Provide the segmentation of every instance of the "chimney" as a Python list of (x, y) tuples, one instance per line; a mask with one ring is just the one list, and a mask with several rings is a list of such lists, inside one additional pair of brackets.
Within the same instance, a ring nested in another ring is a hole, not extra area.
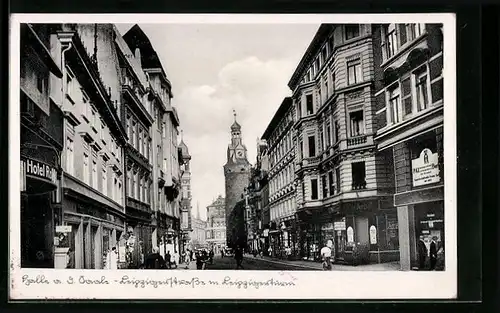
[(137, 47), (135, 50), (135, 54), (134, 52), (135, 57), (137, 60), (137, 61), (141, 67), (142, 68), (141, 56), (140, 52), (140, 48)]

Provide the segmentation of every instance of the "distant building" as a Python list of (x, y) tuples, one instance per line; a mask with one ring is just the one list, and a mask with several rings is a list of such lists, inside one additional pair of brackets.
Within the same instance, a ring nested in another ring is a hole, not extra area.
[(191, 184), (191, 170), (190, 166), (191, 156), (189, 152), (188, 148), (182, 137), (179, 146), (180, 151), (181, 149), (181, 157), (182, 161), (181, 170), (181, 186), (182, 190), (181, 197), (181, 251), (185, 251), (186, 247), (190, 240), (190, 234), (192, 231), (192, 215), (191, 217), (192, 206), (191, 199), (192, 201)]
[(207, 208), (207, 216), (206, 239), (207, 243), (211, 249), (212, 247), (215, 253), (219, 253), (226, 245), (226, 227), (225, 204), (225, 200), (220, 194)]
[(238, 218), (244, 212), (232, 212), (236, 204), (243, 199), (245, 189), (250, 181), (251, 169), (251, 165), (248, 160), (247, 153), (247, 149), (242, 141), (241, 127), (236, 120), (236, 114), (234, 112), (235, 120), (231, 127), (231, 141), (227, 149), (227, 161), (224, 166), (225, 184), (225, 190), (226, 194), (225, 198), (226, 212), (226, 238), (228, 247), (235, 247), (237, 244), (241, 246), (246, 246), (247, 242), (247, 237), (244, 230), (237, 227), (244, 227), (244, 224), (237, 223), (233, 218)]
[(199, 204), (197, 204), (197, 210), (196, 217), (192, 218), (192, 232), (190, 238), (191, 236), (190, 246), (195, 249), (198, 248), (207, 248), (208, 246), (207, 244), (206, 237), (207, 221), (201, 219), (200, 215)]

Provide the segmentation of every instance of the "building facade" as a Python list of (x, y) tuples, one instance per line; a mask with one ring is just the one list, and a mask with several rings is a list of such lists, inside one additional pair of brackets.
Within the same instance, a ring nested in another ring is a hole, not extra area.
[(242, 140), (241, 126), (236, 122), (236, 114), (234, 112), (235, 120), (231, 127), (231, 141), (227, 149), (227, 161), (224, 167), (225, 182), (226, 228), (226, 234), (227, 246), (233, 248), (237, 245), (246, 246), (247, 241), (247, 237), (241, 227), (244, 227), (244, 222), (241, 223), (242, 216), (245, 205), (246, 204), (242, 203), (243, 209), (238, 206), (238, 212), (233, 212), (237, 203), (243, 200), (245, 189), (249, 184), (251, 172), (251, 165), (248, 160), (247, 153), (247, 149)]
[[(158, 56), (147, 36), (138, 25), (134, 26), (122, 36), (132, 52), (139, 51), (142, 67), (149, 85), (147, 101), (151, 102), (151, 109), (153, 120), (151, 128), (151, 135), (152, 174), (153, 182), (151, 190), (152, 194), (153, 211), (150, 217), (152, 227), (151, 236), (152, 246), (159, 247), (161, 252), (169, 251), (175, 259), (180, 253), (180, 210), (181, 192), (180, 167), (182, 160), (178, 145), (178, 128), (180, 124), (176, 109), (172, 103), (172, 85)], [(146, 227), (144, 237), (149, 236)]]
[(190, 245), (191, 249), (204, 249), (208, 248), (206, 237), (207, 221), (202, 219), (201, 218), (200, 214), (199, 203), (197, 206), (196, 217), (192, 218), (192, 232), (190, 236), (191, 238)]
[(191, 215), (192, 209), (191, 177), (191, 171), (190, 167), (191, 157), (188, 148), (183, 139), (182, 138), (179, 147), (181, 150), (181, 157), (182, 161), (181, 170), (181, 187), (182, 191), (181, 198), (181, 218), (180, 216), (181, 224), (181, 242), (180, 240), (181, 248), (181, 252), (185, 251), (190, 241), (190, 235), (193, 230), (192, 227), (192, 219)]
[(391, 228), (398, 227), (399, 257), (402, 270), (409, 270), (417, 266), (417, 243), (421, 237), (429, 251), (430, 242), (434, 239), (439, 249), (443, 247), (444, 239), (444, 205), (443, 108), (444, 104), (443, 93), (443, 43), (442, 24), (386, 24), (374, 26), (373, 31), (374, 44), (376, 113), (375, 118), (378, 154), (387, 159), (394, 160), (390, 169), (394, 205), (397, 209), (397, 215), (391, 219)]
[(335, 261), (345, 263), (385, 262), (399, 259), (399, 239), (397, 227), (397, 214), (392, 201), (392, 182), (394, 178), (390, 173), (391, 159), (376, 153), (374, 139), (376, 131), (375, 117), (376, 109), (373, 87), (375, 82), (372, 24), (322, 24), (312, 41), (289, 82), (296, 111), (296, 120), (294, 127), (296, 134), (296, 154), (297, 214), (300, 257), (306, 260), (319, 260), (321, 247), (331, 242)]
[[(62, 86), (53, 83), (50, 96), (61, 100), (64, 117), (64, 150), (61, 156), (64, 172), (62, 178), (62, 223), (61, 232), (56, 232), (59, 239), (55, 252), (61, 256), (55, 264), (56, 268), (72, 267), (90, 269), (103, 268), (106, 253), (118, 243), (125, 231), (124, 188), (124, 173), (123, 150), (127, 140), (127, 135), (120, 118), (123, 108), (121, 102), (121, 87), (118, 55), (115, 44), (114, 26), (110, 24), (61, 24), (51, 37), (51, 52), (54, 58), (62, 62)], [(72, 262), (67, 262), (66, 252), (70, 249)], [(120, 261), (124, 261), (125, 253), (121, 250)]]
[(298, 256), (300, 250), (298, 232), (298, 221), (296, 218), (297, 206), (295, 176), (295, 134), (293, 126), (296, 116), (292, 98), (286, 97), (282, 102), (264, 133), (262, 137), (267, 143), (267, 153), (269, 156), (269, 171), (268, 175), (269, 183), (269, 211), (270, 219), (269, 242), (272, 249), (272, 256), (283, 258), (294, 258)]
[(55, 29), (47, 25), (35, 24), (21, 24), (20, 71), (20, 119), (21, 188), (20, 192), (21, 200), (21, 267), (54, 268), (56, 258), (55, 251), (59, 244), (53, 240), (56, 235), (56, 228), (62, 224), (61, 197), (62, 170), (60, 161), (63, 148), (63, 126), (62, 97), (56, 97), (51, 94), (51, 90), (62, 86), (62, 73), (59, 62), (51, 54), (51, 47), (52, 35)]
[(226, 247), (226, 227), (225, 204), (225, 200), (220, 194), (207, 208), (207, 216), (206, 237), (206, 241), (209, 247), (209, 248), (213, 249), (216, 254), (220, 253), (220, 251)]

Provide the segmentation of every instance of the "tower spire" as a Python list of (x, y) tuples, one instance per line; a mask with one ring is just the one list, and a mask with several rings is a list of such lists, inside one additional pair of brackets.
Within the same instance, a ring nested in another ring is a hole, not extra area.
[(183, 130), (181, 129), (180, 133), (181, 131), (181, 141), (183, 141)]
[(233, 109), (234, 121), (235, 123), (237, 120), (237, 118), (236, 120), (237, 116), (235, 109)]

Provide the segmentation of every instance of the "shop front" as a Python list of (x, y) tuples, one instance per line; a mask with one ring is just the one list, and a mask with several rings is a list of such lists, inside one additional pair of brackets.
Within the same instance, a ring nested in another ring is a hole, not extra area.
[(106, 206), (106, 205), (77, 192), (73, 189), (65, 188), (62, 207), (63, 211), (63, 225), (56, 226), (57, 240), (56, 250), (67, 252), (67, 257), (63, 257), (63, 253), (56, 264), (56, 268), (97, 269), (102, 269), (106, 268), (106, 259), (108, 253), (115, 247), (118, 254), (118, 263), (124, 263), (125, 255), (125, 251), (120, 248), (120, 238), (122, 238), (125, 231), (124, 226), (125, 225), (124, 212), (114, 207)]
[(22, 156), (21, 161), (21, 267), (34, 268), (53, 268), (55, 259), (54, 250), (55, 225), (54, 220), (54, 195), (59, 187), (58, 173), (54, 165), (49, 165), (48, 163), (36, 160), (34, 157)]
[(296, 245), (299, 247), (298, 251), (298, 257), (303, 260), (314, 261), (321, 262), (320, 250), (328, 243), (328, 239), (334, 242), (334, 232), (333, 215), (331, 210), (320, 210), (303, 210), (297, 213), (299, 224), (299, 243)]

